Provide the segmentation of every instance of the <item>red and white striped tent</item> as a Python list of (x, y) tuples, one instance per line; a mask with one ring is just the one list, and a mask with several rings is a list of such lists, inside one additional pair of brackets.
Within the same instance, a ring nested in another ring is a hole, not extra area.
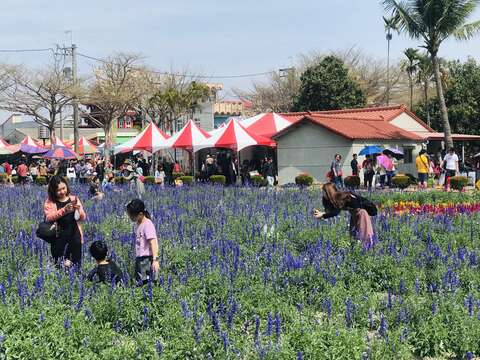
[(142, 132), (135, 137), (115, 147), (114, 153), (117, 154), (123, 152), (127, 152), (136, 150), (141, 151), (147, 151), (151, 153), (154, 153), (161, 149), (165, 148), (166, 140), (170, 137), (159, 129), (154, 123), (150, 123)]
[[(81, 136), (78, 141), (78, 148), (79, 146), (78, 153), (81, 154), (93, 154), (99, 152), (99, 151), (98, 147), (93, 144), (92, 142), (85, 138), (85, 136)], [(73, 140), (69, 140), (65, 142), (68, 147), (73, 148), (74, 146), (74, 142)]]
[(194, 147), (194, 152), (204, 148), (228, 148), (238, 152), (247, 147), (257, 145), (273, 147), (277, 145), (272, 139), (258, 135), (248, 130), (237, 121), (233, 120), (229, 120), (227, 124), (223, 127), (210, 132), (211, 137), (206, 139)]
[(292, 123), (290, 120), (278, 114), (272, 112), (270, 113), (262, 113), (252, 117), (239, 121), (243, 126), (255, 134), (270, 137), (276, 134), (280, 131), (291, 125)]
[[(53, 138), (53, 146), (58, 147), (62, 147), (69, 148), (69, 145), (65, 142), (64, 142), (59, 138), (55, 136)], [(47, 146), (45, 147), (52, 147), (52, 143), (49, 141), (47, 141), (45, 145)]]
[(189, 120), (182, 129), (173, 135), (166, 141), (165, 148), (173, 148), (189, 150), (193, 149), (200, 144), (210, 137), (210, 134), (205, 131), (196, 125), (193, 120)]
[(7, 155), (12, 154), (19, 151), (20, 147), (20, 145), (11, 145), (2, 139), (0, 139), (0, 155)]
[(31, 137), (27, 135), (20, 143), (20, 151), (31, 154), (42, 153), (48, 152), (48, 148), (46, 148), (36, 141)]

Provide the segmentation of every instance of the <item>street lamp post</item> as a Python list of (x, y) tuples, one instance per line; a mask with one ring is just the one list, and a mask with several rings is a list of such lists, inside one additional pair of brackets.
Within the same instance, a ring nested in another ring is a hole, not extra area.
[(387, 87), (386, 100), (387, 106), (389, 105), (390, 97), (390, 49), (390, 43), (393, 38), (390, 27), (389, 29), (388, 27), (386, 36), (387, 44)]

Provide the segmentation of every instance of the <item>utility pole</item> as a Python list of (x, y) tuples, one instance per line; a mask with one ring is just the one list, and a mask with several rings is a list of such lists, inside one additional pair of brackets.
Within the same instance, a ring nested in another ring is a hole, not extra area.
[[(78, 154), (79, 146), (79, 133), (78, 129), (79, 123), (79, 116), (78, 101), (75, 97), (72, 102), (73, 108), (73, 117), (74, 139), (74, 149)], [(77, 48), (75, 44), (71, 44), (72, 66), (72, 78), (74, 86), (78, 85), (77, 84), (77, 69), (76, 48)]]

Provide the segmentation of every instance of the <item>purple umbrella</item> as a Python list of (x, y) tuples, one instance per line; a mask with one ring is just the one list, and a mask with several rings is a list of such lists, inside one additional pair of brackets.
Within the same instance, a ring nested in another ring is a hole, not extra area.
[(72, 150), (65, 147), (57, 146), (55, 146), (42, 156), (45, 158), (50, 159), (77, 159), (78, 155)]
[(399, 159), (403, 158), (404, 156), (404, 152), (397, 148), (388, 148), (383, 151), (383, 154), (391, 154), (394, 158)]

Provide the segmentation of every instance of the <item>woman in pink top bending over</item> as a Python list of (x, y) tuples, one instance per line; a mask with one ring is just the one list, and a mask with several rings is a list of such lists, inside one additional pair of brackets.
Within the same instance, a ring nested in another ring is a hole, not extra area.
[(145, 208), (145, 205), (141, 199), (134, 199), (128, 203), (126, 210), (129, 217), (135, 224), (135, 251), (136, 255), (135, 266), (135, 273), (136, 281), (141, 285), (148, 283), (148, 281), (155, 281), (159, 270), (158, 243), (156, 230), (149, 213)]
[(69, 267), (73, 265), (80, 266), (82, 254), (83, 232), (79, 222), (86, 220), (86, 214), (81, 203), (79, 198), (70, 194), (70, 189), (66, 180), (59, 176), (54, 176), (49, 180), (48, 191), (48, 197), (44, 204), (45, 221), (50, 222), (56, 222), (58, 235), (55, 241), (51, 245), (51, 250), (52, 256), (58, 265), (63, 261), (64, 266)]

